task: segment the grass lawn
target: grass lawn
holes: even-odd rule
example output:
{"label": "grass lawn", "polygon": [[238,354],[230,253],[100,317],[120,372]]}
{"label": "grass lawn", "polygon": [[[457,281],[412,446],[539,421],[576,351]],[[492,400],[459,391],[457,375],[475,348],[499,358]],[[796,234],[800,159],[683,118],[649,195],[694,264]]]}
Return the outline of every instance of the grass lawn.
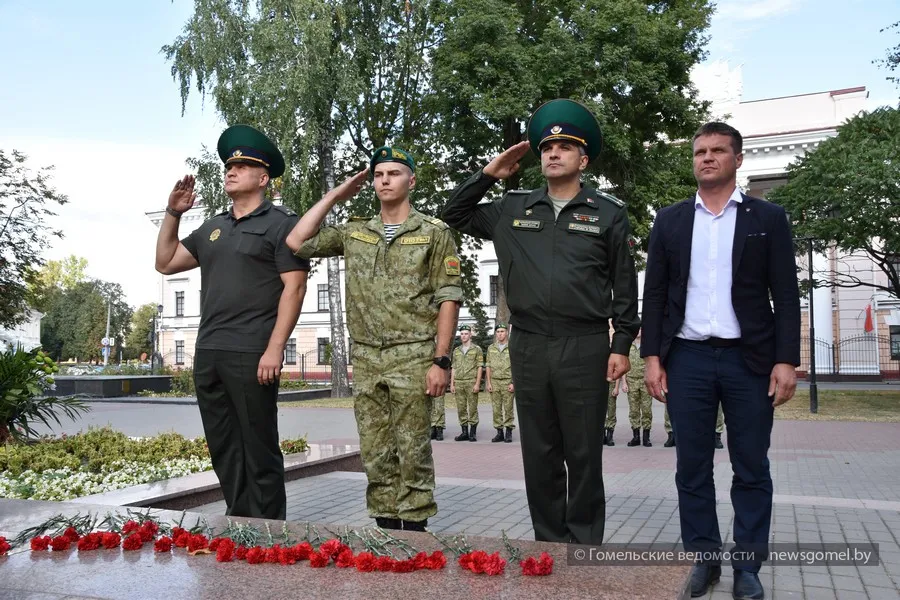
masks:
{"label": "grass lawn", "polygon": [[900,422],[900,391],[864,390],[818,390],[818,412],[814,414],[809,413],[809,392],[805,390],[798,390],[792,400],[775,409],[775,419],[784,419],[834,421]]}
{"label": "grass lawn", "polygon": [[[798,390],[793,399],[775,410],[775,419],[815,420],[832,421],[900,422],[900,391],[840,390],[825,390],[819,389],[819,398],[818,413],[812,415],[809,411],[809,395],[807,390]],[[322,408],[353,408],[353,398],[338,398],[336,399],[317,399],[304,401],[279,403],[279,407]],[[446,409],[456,409],[456,404],[454,394],[444,395]],[[481,393],[479,399],[480,405],[490,405],[490,394]]]}

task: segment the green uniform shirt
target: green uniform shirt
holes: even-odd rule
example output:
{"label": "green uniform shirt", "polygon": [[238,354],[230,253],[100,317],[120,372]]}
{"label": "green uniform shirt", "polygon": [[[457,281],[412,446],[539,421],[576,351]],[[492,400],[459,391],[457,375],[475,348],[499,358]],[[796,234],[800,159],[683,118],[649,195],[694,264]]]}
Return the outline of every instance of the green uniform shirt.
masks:
{"label": "green uniform shirt", "polygon": [[475,381],[483,362],[483,351],[479,345],[472,343],[467,353],[463,352],[462,346],[457,347],[453,352],[452,365],[455,381]]}
{"label": "green uniform shirt", "polygon": [[310,271],[310,261],[294,256],[284,240],[299,219],[294,212],[265,200],[257,209],[239,219],[235,219],[232,209],[212,217],[180,241],[199,263],[201,275],[201,316],[196,347],[202,349],[248,352],[265,352],[277,318],[277,309],[284,286],[281,273],[299,270]]}
{"label": "green uniform shirt", "polygon": [[643,380],[645,371],[644,366],[644,359],[640,357],[640,352],[639,348],[636,344],[632,344],[629,353],[630,370],[626,375],[626,377],[635,381]]}
{"label": "green uniform shirt", "polygon": [[626,355],[639,330],[637,273],[630,245],[631,232],[626,209],[620,200],[585,186],[556,216],[545,186],[529,192],[509,192],[493,203],[478,204],[497,180],[480,171],[453,191],[442,215],[447,224],[463,233],[493,241],[514,327],[533,333],[549,336],[576,336],[608,332],[610,318],[615,331],[611,344],[611,352]]}
{"label": "green uniform shirt", "polygon": [[508,342],[502,350],[501,350],[497,344],[490,345],[488,349],[486,366],[491,370],[491,380],[511,380],[511,367]]}
{"label": "green uniform shirt", "polygon": [[436,324],[440,304],[447,301],[461,302],[460,265],[452,233],[443,222],[411,209],[409,216],[397,231],[390,244],[385,242],[383,223],[379,214],[367,221],[353,221],[337,226],[324,226],[298,250],[297,255],[304,258],[344,256],[347,294],[347,321],[350,334],[355,343],[380,347],[435,340]]}

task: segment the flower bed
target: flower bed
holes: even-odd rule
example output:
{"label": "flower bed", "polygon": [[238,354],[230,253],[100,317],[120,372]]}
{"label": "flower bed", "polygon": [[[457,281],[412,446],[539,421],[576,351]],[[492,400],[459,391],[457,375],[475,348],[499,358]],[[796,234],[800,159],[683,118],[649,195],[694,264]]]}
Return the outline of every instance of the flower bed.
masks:
{"label": "flower bed", "polygon": [[[16,444],[0,445],[0,498],[10,498],[60,501],[210,470],[212,467],[204,437],[189,439],[177,434],[164,434],[149,438],[130,438],[109,428],[91,429],[86,433],[55,439],[46,439],[34,444]],[[282,451],[286,454],[302,452],[309,448],[304,438],[281,441]]]}

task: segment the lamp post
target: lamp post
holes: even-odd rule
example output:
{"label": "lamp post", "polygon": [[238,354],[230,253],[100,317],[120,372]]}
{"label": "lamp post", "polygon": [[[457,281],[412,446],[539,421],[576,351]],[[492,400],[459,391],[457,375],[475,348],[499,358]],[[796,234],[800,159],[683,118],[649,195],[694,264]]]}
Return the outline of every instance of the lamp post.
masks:
{"label": "lamp post", "polygon": [[813,244],[814,238],[810,237],[798,237],[793,240],[807,242],[808,258],[808,275],[809,337],[810,351],[809,380],[810,412],[815,415],[818,411],[817,377],[816,368],[815,343],[814,307],[813,294],[814,287],[813,280]]}
{"label": "lamp post", "polygon": [[[152,349],[152,355],[154,363],[158,354],[159,340],[159,332],[157,328],[158,326],[161,331],[162,325],[161,320],[162,322],[163,305],[159,304],[157,307],[157,312],[154,316],[154,341]],[[160,368],[162,365],[160,359]]]}

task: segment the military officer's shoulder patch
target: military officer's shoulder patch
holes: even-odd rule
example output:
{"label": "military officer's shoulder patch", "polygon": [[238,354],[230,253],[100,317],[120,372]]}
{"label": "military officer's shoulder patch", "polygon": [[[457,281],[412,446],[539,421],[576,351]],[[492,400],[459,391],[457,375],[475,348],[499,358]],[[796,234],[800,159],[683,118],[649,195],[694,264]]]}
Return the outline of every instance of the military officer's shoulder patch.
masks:
{"label": "military officer's shoulder patch", "polygon": [[625,203],[621,200],[609,194],[602,192],[597,191],[596,193],[598,197],[604,199],[620,208],[625,206]]}
{"label": "military officer's shoulder patch", "polygon": [[423,215],[424,220],[429,223],[441,229],[448,229],[447,224],[440,219],[431,216]]}
{"label": "military officer's shoulder patch", "polygon": [[518,189],[516,190],[510,190],[506,192],[507,195],[514,196],[527,196],[531,194],[533,190]]}
{"label": "military officer's shoulder patch", "polygon": [[454,276],[459,276],[461,272],[460,263],[459,258],[455,256],[449,256],[444,259],[445,271],[447,275]]}
{"label": "military officer's shoulder patch", "polygon": [[296,216],[296,213],[288,207],[281,205],[273,205],[273,208],[279,212],[288,216]]}
{"label": "military officer's shoulder patch", "polygon": [[348,221],[355,222],[364,222],[368,221],[373,217],[367,216],[351,216]]}

